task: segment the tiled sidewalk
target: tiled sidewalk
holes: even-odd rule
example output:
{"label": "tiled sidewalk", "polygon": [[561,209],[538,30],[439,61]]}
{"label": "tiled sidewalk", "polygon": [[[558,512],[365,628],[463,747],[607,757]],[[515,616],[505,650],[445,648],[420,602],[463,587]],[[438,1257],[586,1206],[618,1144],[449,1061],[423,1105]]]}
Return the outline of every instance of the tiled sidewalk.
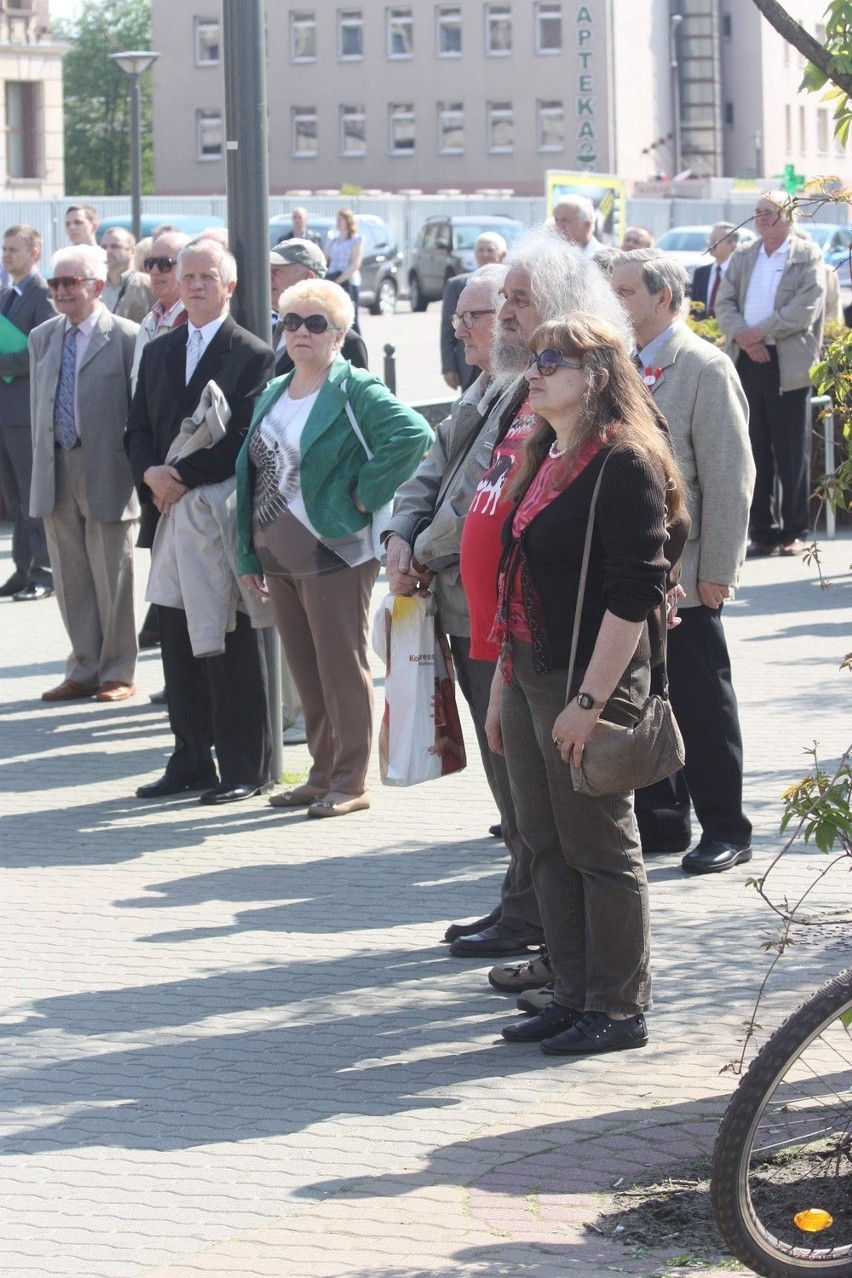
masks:
{"label": "tiled sidewalk", "polygon": [[[486,966],[449,958],[440,938],[449,919],[485,912],[495,900],[502,872],[500,846],[485,834],[495,815],[477,759],[459,776],[407,791],[382,789],[375,775],[373,809],[329,824],[273,810],[260,798],[225,809],[202,809],[193,798],[146,804],[131,797],[139,779],[157,776],[170,743],[165,716],[146,699],[162,683],[157,654],[142,657],[139,697],[124,705],[44,705],[38,695],[62,676],[65,641],[54,600],[25,606],[0,601],[0,856],[4,886],[0,1229],[0,1272],[9,1278],[108,1278],[285,1275],[289,1278],[443,1278],[465,1275],[713,1274],[712,1267],[665,1265],[678,1247],[640,1256],[587,1228],[612,1199],[613,1185],[680,1174],[708,1150],[733,1077],[719,1071],[732,1057],[765,961],[758,943],[773,921],[746,881],[778,848],[779,794],[807,765],[802,751],[816,736],[827,759],[847,746],[849,676],[836,668],[849,648],[852,540],[823,546],[833,588],[821,591],[810,568],[777,559],[748,564],[743,592],[726,613],[747,744],[749,808],[756,825],[755,862],[711,879],[685,879],[675,857],[651,861],[656,1006],[647,1050],[566,1064],[497,1037],[514,1008],[485,982]],[[837,936],[805,944],[787,957],[761,1021],[767,1029],[820,980],[849,961]],[[820,855],[798,851],[780,873],[780,888],[802,882]],[[300,746],[284,752],[288,769],[305,769],[307,753]],[[7,535],[0,543],[0,580],[9,572]]]}

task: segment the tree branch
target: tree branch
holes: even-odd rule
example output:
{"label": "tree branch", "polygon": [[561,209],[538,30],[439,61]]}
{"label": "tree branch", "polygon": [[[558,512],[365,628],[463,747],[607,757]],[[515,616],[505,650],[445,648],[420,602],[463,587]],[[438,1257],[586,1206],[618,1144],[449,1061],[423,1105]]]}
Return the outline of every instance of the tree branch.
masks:
{"label": "tree branch", "polygon": [[790,16],[777,0],[753,0],[754,4],[777,32],[804,57],[815,66],[833,83],[843,90],[847,95],[852,96],[852,75],[839,73],[833,69],[833,59],[832,54]]}

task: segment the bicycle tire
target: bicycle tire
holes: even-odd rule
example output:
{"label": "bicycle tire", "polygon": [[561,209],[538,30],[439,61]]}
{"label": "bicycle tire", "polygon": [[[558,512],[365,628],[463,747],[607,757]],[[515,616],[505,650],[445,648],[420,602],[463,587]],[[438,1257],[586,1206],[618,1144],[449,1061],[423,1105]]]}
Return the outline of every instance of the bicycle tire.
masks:
{"label": "bicycle tire", "polygon": [[[724,1115],[715,1144],[711,1174],[711,1198],[719,1229],[735,1256],[765,1278],[790,1278],[813,1273],[826,1278],[852,1278],[852,1026],[852,968],[828,981],[775,1031],[745,1073]],[[811,1234],[794,1224],[794,1216],[809,1209],[827,1213],[833,1223]]]}

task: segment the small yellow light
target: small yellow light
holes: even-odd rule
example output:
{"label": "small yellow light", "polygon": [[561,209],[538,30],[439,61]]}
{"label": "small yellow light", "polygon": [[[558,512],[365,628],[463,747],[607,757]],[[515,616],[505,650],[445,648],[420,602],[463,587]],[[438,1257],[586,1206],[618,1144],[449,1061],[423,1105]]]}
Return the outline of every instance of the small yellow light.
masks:
{"label": "small yellow light", "polygon": [[795,1214],[794,1221],[799,1229],[806,1232],[816,1233],[830,1227],[833,1223],[833,1217],[823,1209],[811,1208]]}

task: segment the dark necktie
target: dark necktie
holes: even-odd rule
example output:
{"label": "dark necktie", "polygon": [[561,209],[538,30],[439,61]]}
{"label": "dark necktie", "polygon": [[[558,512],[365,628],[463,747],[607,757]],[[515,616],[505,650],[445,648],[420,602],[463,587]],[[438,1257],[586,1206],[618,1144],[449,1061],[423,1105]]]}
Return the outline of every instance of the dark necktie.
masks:
{"label": "dark necktie", "polygon": [[2,309],[2,314],[7,317],[18,296],[18,294],[15,288],[11,287],[6,298],[5,298]]}
{"label": "dark necktie", "polygon": [[66,451],[74,449],[77,444],[74,411],[74,400],[76,373],[76,343],[78,327],[73,325],[67,329],[64,337],[59,380],[55,406],[55,434],[57,443]]}
{"label": "dark necktie", "polygon": [[713,272],[713,276],[707,304],[706,317],[709,318],[714,316],[715,312],[715,302],[721,275],[721,267],[716,265],[712,268]]}

